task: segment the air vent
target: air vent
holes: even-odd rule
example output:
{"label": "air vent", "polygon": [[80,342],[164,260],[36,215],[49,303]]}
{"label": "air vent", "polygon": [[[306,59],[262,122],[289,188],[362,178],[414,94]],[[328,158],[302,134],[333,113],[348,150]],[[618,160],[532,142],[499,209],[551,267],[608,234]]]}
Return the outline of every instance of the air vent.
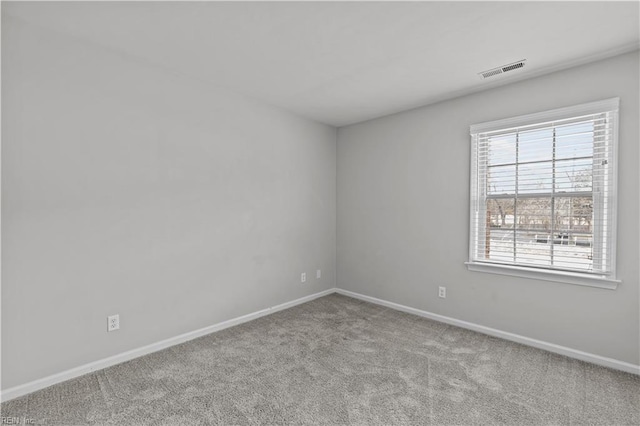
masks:
{"label": "air vent", "polygon": [[482,78],[487,78],[496,75],[501,74],[503,73],[502,68],[499,68],[488,71],[486,71],[480,74],[484,77]]}
{"label": "air vent", "polygon": [[525,59],[520,61],[516,62],[492,69],[479,73],[480,76],[485,79],[490,77],[524,67]]}

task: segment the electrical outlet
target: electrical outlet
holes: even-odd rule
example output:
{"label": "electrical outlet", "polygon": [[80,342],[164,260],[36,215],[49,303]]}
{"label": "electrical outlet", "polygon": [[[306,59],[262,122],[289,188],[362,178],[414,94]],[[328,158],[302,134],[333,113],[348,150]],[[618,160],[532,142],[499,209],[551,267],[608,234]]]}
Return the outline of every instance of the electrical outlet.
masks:
{"label": "electrical outlet", "polygon": [[446,287],[442,287],[442,285],[439,289],[438,296],[441,298],[446,298]]}
{"label": "electrical outlet", "polygon": [[117,315],[108,316],[108,332],[116,331],[120,328],[119,325],[119,315],[115,314]]}
{"label": "electrical outlet", "polygon": [[319,279],[321,278],[321,271],[319,268],[316,272],[316,278]]}
{"label": "electrical outlet", "polygon": [[306,281],[306,273],[301,273],[301,283],[307,282]]}

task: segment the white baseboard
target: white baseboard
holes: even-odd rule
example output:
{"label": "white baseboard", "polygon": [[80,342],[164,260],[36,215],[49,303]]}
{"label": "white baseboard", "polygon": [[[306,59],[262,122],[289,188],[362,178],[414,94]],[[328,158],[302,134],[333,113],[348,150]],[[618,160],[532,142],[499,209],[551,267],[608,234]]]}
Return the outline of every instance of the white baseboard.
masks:
{"label": "white baseboard", "polygon": [[337,293],[347,296],[423,317],[489,335],[562,355],[583,361],[638,375],[640,375],[640,366],[610,358],[605,357],[558,345],[551,343],[538,340],[465,321],[437,314],[376,298],[345,290],[340,289],[336,289]]}
{"label": "white baseboard", "polygon": [[634,374],[640,375],[640,366],[546,342],[433,313],[341,289],[333,288],[327,290],[222,322],[148,345],[77,367],[40,379],[0,391],[0,401],[7,401],[70,379],[124,362],[218,331],[237,325],[298,305],[332,293],[337,293],[394,309],[485,334],[501,338],[595,364]]}
{"label": "white baseboard", "polygon": [[332,288],[321,292],[235,318],[151,344],[77,367],[46,377],[7,389],[0,392],[0,401],[7,401],[50,386],[65,381],[136,358],[221,330],[253,320],[336,292],[336,289]]}

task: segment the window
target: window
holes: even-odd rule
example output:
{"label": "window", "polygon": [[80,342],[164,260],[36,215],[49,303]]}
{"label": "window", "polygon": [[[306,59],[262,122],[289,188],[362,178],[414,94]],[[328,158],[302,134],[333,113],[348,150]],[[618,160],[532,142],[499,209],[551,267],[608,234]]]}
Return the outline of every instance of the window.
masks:
{"label": "window", "polygon": [[471,126],[472,151],[471,170],[470,249],[469,269],[611,288],[615,288],[617,281],[615,275],[617,124],[619,99],[607,100]]}

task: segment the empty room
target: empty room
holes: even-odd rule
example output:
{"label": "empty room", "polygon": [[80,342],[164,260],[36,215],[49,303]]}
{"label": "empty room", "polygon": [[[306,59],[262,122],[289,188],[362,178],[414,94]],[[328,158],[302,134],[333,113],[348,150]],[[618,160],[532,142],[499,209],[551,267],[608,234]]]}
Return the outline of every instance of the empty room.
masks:
{"label": "empty room", "polygon": [[555,2],[415,2],[1,1],[1,424],[5,425],[640,425],[640,2],[583,1]]}

